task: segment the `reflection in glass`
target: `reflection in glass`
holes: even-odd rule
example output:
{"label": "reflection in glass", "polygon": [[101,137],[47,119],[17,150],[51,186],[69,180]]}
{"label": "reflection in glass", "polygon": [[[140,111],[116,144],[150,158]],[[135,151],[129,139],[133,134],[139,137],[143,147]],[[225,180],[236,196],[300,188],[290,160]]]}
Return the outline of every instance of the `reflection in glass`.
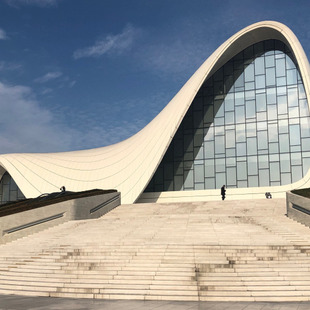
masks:
{"label": "reflection in glass", "polygon": [[279,77],[285,76],[286,71],[284,70],[286,69],[285,64],[285,59],[283,58],[281,59],[276,59],[276,76]]}
{"label": "reflection in glass", "polygon": [[26,198],[18,187],[14,180],[10,175],[8,172],[5,172],[0,180],[0,204],[3,204],[9,202],[24,199]]}
{"label": "reflection in glass", "polygon": [[301,77],[291,55],[286,54],[288,50],[282,42],[275,40],[269,40],[252,45],[237,55],[221,68],[203,84],[177,131],[162,162],[159,166],[146,191],[177,190],[191,190],[219,188],[225,183],[230,187],[245,187],[283,185],[298,181],[308,172],[310,165],[310,135],[309,108]]}
{"label": "reflection in glass", "polygon": [[289,125],[290,142],[291,145],[300,145],[300,125],[298,124],[294,125]]}

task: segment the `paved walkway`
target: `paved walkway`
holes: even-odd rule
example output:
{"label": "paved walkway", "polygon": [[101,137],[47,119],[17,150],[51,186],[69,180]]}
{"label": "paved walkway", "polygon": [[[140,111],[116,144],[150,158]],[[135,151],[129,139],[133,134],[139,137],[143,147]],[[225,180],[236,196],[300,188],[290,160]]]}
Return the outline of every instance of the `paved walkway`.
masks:
{"label": "paved walkway", "polygon": [[0,310],[72,310],[128,310],[211,310],[310,310],[310,302],[275,303],[263,302],[259,302],[255,303],[251,302],[204,302],[152,301],[110,300],[77,299],[40,297],[29,297],[13,295],[0,295]]}

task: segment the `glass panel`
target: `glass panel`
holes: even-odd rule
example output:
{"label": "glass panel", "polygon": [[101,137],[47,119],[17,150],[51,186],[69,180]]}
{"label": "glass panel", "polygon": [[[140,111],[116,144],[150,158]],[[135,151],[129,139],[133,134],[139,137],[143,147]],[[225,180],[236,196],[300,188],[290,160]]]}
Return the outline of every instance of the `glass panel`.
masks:
{"label": "glass panel", "polygon": [[194,185],[193,170],[190,170],[186,172],[184,184],[184,188],[187,189],[193,189],[194,187]]}
{"label": "glass panel", "polygon": [[288,133],[288,120],[280,120],[279,123],[279,134],[284,133]]}
{"label": "glass panel", "polygon": [[302,84],[299,84],[298,87],[299,99],[306,99],[306,95],[304,87]]}
{"label": "glass panel", "polygon": [[269,153],[272,154],[276,154],[274,153],[278,154],[279,152],[279,144],[276,142],[272,143],[269,143]]}
{"label": "glass panel", "polygon": [[243,106],[236,106],[235,110],[236,112],[235,111],[236,117],[236,123],[241,123],[245,122],[245,107]]}
{"label": "glass panel", "polygon": [[240,180],[246,180],[247,178],[247,167],[246,162],[238,162],[237,165],[237,179]]}
{"label": "glass panel", "polygon": [[236,88],[240,88],[244,87],[244,75],[242,72],[239,76],[238,72],[237,74],[234,75],[239,77],[237,79],[235,82],[235,86]]}
{"label": "glass panel", "polygon": [[[310,133],[309,108],[301,77],[293,60],[293,56],[283,43],[276,40],[269,40],[250,46],[236,56],[214,74],[209,80],[204,82],[193,101],[165,155],[163,160],[148,187],[148,191],[173,189],[178,190],[185,190],[219,188],[226,183],[231,187],[262,186],[276,186],[290,183],[301,178],[310,166]],[[12,189],[12,195],[16,195]]]}
{"label": "glass panel", "polygon": [[275,124],[270,124],[269,122],[268,127],[268,136],[269,142],[278,142],[278,126],[275,122]]}
{"label": "glass panel", "polygon": [[280,152],[280,153],[284,153],[289,152],[289,135],[287,134],[283,134],[279,135]]}
{"label": "glass panel", "polygon": [[216,173],[219,172],[225,172],[225,159],[221,158],[222,159],[216,159],[215,162],[215,169]]}
{"label": "glass panel", "polygon": [[205,145],[205,150],[206,158],[214,158],[214,141],[209,141],[204,143]]}
{"label": "glass panel", "polygon": [[254,138],[248,138],[247,141],[247,155],[253,155],[257,154],[257,144],[256,137]]}
{"label": "glass panel", "polygon": [[204,134],[205,132],[205,136],[204,140],[206,141],[209,141],[214,140],[214,127],[209,127],[205,129]]}
{"label": "glass panel", "polygon": [[203,160],[204,158],[204,151],[203,147],[198,148],[198,147],[194,149],[194,155],[196,154],[195,158],[194,156],[195,160]]}
{"label": "glass panel", "polygon": [[279,96],[278,99],[278,114],[287,114],[287,97],[285,96]]}
{"label": "glass panel", "polygon": [[267,155],[260,155],[259,157],[258,155],[259,165],[259,169],[267,168],[268,170],[269,166],[269,162],[268,157]]}
{"label": "glass panel", "polygon": [[234,111],[234,95],[233,93],[229,93],[225,98],[225,109],[226,113],[228,111]]}
{"label": "glass panel", "polygon": [[253,100],[249,101],[247,101],[246,104],[246,118],[254,118],[256,113],[255,101]]}
{"label": "glass panel", "polygon": [[179,176],[175,176],[174,181],[174,190],[176,191],[183,190],[183,175]]}
{"label": "glass panel", "polygon": [[234,112],[226,112],[225,115],[225,124],[233,124],[235,123],[234,118]]}
{"label": "glass panel", "polygon": [[262,121],[267,120],[267,113],[265,112],[259,112],[255,115],[257,116],[257,121]]}
{"label": "glass panel", "polygon": [[13,179],[8,173],[6,171],[0,180],[0,204],[8,202],[15,201],[21,199],[25,199],[25,197],[18,187]]}
{"label": "glass panel", "polygon": [[271,162],[270,165],[270,181],[279,181],[280,179],[280,174],[279,163],[277,162]]}
{"label": "glass panel", "polygon": [[289,108],[289,118],[298,118],[299,116],[299,111],[298,107],[291,107],[293,108]]}
{"label": "glass panel", "polygon": [[214,177],[215,175],[215,160],[213,159],[209,160],[206,160],[205,163],[205,177]]}
{"label": "glass panel", "polygon": [[302,150],[303,152],[310,151],[310,138],[303,138],[302,141]]}
{"label": "glass panel", "polygon": [[230,167],[228,168],[227,169],[227,185],[230,186],[236,186],[236,168],[234,167]]}
{"label": "glass panel", "polygon": [[267,87],[266,86],[265,77],[265,75],[258,75],[260,76],[256,76],[255,83],[255,85],[256,89],[263,88]]}
{"label": "glass panel", "polygon": [[[271,56],[269,56],[265,57],[266,68],[267,67],[274,67],[275,65],[275,60],[273,55]],[[268,76],[268,72],[267,74],[268,71],[266,71],[266,75]]]}
{"label": "glass panel", "polygon": [[225,136],[215,136],[215,154],[225,153],[225,147],[224,142],[225,144],[224,137]]}
{"label": "glass panel", "polygon": [[270,68],[266,69],[266,85],[267,87],[274,86],[276,85],[275,70],[275,68]]}
{"label": "glass panel", "polygon": [[298,105],[298,92],[297,88],[292,88],[288,89],[288,103],[289,107],[297,107]]}
{"label": "glass panel", "polygon": [[268,148],[268,144],[267,131],[261,131],[257,132],[258,145],[258,149],[266,149]]}
{"label": "glass panel", "polygon": [[281,181],[282,185],[284,185],[292,183],[291,180],[291,173],[281,173]]}
{"label": "glass panel", "polygon": [[291,156],[291,163],[292,167],[294,165],[301,165],[301,154],[299,153],[292,153]]}
{"label": "glass panel", "polygon": [[246,91],[245,93],[245,97],[246,101],[255,100],[255,92],[253,91]]}
{"label": "glass panel", "polygon": [[279,86],[285,86],[286,84],[286,77],[277,77],[276,80],[276,85]]}
{"label": "glass panel", "polygon": [[278,77],[285,76],[285,70],[286,68],[285,63],[285,59],[283,58],[281,59],[276,59],[276,76]]}
{"label": "glass panel", "polygon": [[287,84],[290,85],[297,84],[297,73],[296,69],[292,69],[294,70],[287,70]]}
{"label": "glass panel", "polygon": [[297,123],[296,125],[289,125],[290,142],[291,145],[300,145],[300,127]]}
{"label": "glass panel", "polygon": [[256,137],[256,123],[247,123],[246,126],[246,133],[247,137]]}
{"label": "glass panel", "polygon": [[293,166],[292,169],[292,182],[296,182],[302,179],[302,167],[300,166]]}
{"label": "glass panel", "polygon": [[214,118],[213,106],[212,105],[208,105],[206,108],[204,120],[205,123],[212,123]]}
{"label": "glass panel", "polygon": [[261,94],[257,94],[256,97],[256,104],[257,110],[258,112],[265,111],[266,111],[266,97],[265,93]]}
{"label": "glass panel", "polygon": [[244,142],[246,141],[245,124],[240,124],[236,126],[236,141],[239,142]]}
{"label": "glass panel", "polygon": [[237,181],[237,184],[238,188],[244,188],[248,187],[248,183],[246,179],[245,181]]}
{"label": "glass panel", "polygon": [[257,175],[258,173],[258,160],[257,156],[251,156],[249,157],[248,158],[248,175]]}
{"label": "glass panel", "polygon": [[267,88],[266,93],[267,91],[267,104],[275,104],[277,102],[276,97],[276,89],[274,88]]}
{"label": "glass panel", "polygon": [[255,65],[255,75],[264,74],[265,74],[265,62],[263,57],[258,57],[260,58],[256,58],[254,63]]}
{"label": "glass panel", "polygon": [[237,143],[236,146],[237,152],[237,156],[245,156],[246,154],[246,143]]}
{"label": "glass panel", "polygon": [[288,154],[280,154],[280,161],[281,173],[287,173],[291,172],[290,155]]}
{"label": "glass panel", "polygon": [[226,185],[226,180],[225,173],[218,173],[216,176],[216,188],[220,189],[225,183]]}
{"label": "glass panel", "polygon": [[247,82],[254,81],[254,66],[255,65],[251,64],[247,66],[245,70],[245,81]]}
{"label": "glass panel", "polygon": [[195,183],[202,182],[204,182],[204,166],[202,165],[195,165],[194,168],[194,177]]}
{"label": "glass panel", "polygon": [[268,119],[269,120],[276,120],[277,118],[277,106],[275,105],[269,105],[267,109]]}
{"label": "glass panel", "polygon": [[226,164],[227,168],[229,166],[236,166],[236,158],[226,158]]}
{"label": "glass panel", "polygon": [[235,95],[235,103],[236,107],[238,105],[244,105],[245,101],[244,94],[244,92],[236,92]]}
{"label": "glass panel", "polygon": [[303,175],[306,175],[308,172],[310,168],[310,158],[303,158]]}
{"label": "glass panel", "polygon": [[215,112],[214,110],[215,114],[216,112],[215,117],[220,118],[218,117],[223,117],[224,115],[224,108],[223,101],[221,100],[215,100],[214,105]]}
{"label": "glass panel", "polygon": [[230,130],[226,132],[226,148],[231,148],[235,147],[235,131]]}
{"label": "glass panel", "polygon": [[258,187],[258,176],[249,176],[248,181],[248,186],[251,187]]}
{"label": "glass panel", "polygon": [[300,114],[301,117],[308,116],[310,115],[309,112],[309,108],[308,104],[306,100],[299,100]]}
{"label": "glass panel", "polygon": [[269,177],[269,170],[263,169],[265,170],[259,170],[259,186],[269,186],[270,182]]}

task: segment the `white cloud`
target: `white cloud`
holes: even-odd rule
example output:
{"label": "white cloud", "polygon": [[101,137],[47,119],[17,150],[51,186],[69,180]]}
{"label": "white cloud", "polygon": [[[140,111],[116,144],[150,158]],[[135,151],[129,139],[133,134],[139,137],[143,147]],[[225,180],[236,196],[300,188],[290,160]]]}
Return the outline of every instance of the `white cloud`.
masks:
{"label": "white cloud", "polygon": [[178,39],[169,43],[170,44],[161,43],[145,46],[136,53],[136,56],[139,60],[138,65],[149,71],[150,70],[155,74],[162,78],[169,79],[176,81],[186,81],[199,67],[211,53],[211,50],[207,43],[181,40]]}
{"label": "white cloud", "polygon": [[104,38],[98,41],[92,46],[76,50],[73,55],[74,59],[77,59],[85,57],[98,57],[108,53],[114,53],[119,54],[131,48],[132,45],[136,36],[139,31],[131,25],[127,25],[124,29],[120,34],[112,35],[108,35]]}
{"label": "white cloud", "polygon": [[[55,152],[94,148],[112,144],[124,140],[141,129],[146,121],[137,119],[130,121],[121,121],[115,124],[109,120],[109,122],[102,122],[102,119],[96,113],[84,111],[79,111],[74,115],[75,123],[70,125],[68,122],[66,112],[67,107],[54,107],[50,110],[40,104],[36,98],[31,88],[19,85],[17,86],[10,86],[0,82],[0,154],[8,153]],[[72,119],[72,111],[69,110],[70,116]]]}
{"label": "white cloud", "polygon": [[8,38],[7,37],[6,32],[2,29],[0,27],[0,40],[4,40]]}
{"label": "white cloud", "polygon": [[45,152],[66,150],[72,148],[72,132],[64,125],[58,122],[58,119],[47,109],[42,107],[35,98],[31,89],[24,86],[9,86],[0,82],[0,128],[1,132],[0,141],[0,153],[25,152]]}
{"label": "white cloud", "polygon": [[54,6],[61,0],[6,0],[6,1],[9,5],[14,7],[18,7],[21,5],[32,5],[42,7],[49,7]]}
{"label": "white cloud", "polygon": [[10,62],[0,61],[0,71],[14,71],[18,70],[22,68],[22,65],[15,63]]}
{"label": "white cloud", "polygon": [[36,78],[34,81],[38,83],[45,83],[51,80],[54,80],[62,76],[62,72],[56,71],[58,72],[49,72],[43,76]]}

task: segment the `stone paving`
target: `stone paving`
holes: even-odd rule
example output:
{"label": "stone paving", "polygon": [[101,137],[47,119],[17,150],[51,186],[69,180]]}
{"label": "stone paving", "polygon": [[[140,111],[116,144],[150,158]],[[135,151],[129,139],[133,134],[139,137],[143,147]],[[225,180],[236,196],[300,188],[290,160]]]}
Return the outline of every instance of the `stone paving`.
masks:
{"label": "stone paving", "polygon": [[263,302],[200,302],[166,301],[142,301],[120,300],[103,300],[81,299],[59,298],[37,297],[31,297],[12,295],[0,295],[0,310],[63,310],[139,310],[310,310],[310,302],[275,303]]}

